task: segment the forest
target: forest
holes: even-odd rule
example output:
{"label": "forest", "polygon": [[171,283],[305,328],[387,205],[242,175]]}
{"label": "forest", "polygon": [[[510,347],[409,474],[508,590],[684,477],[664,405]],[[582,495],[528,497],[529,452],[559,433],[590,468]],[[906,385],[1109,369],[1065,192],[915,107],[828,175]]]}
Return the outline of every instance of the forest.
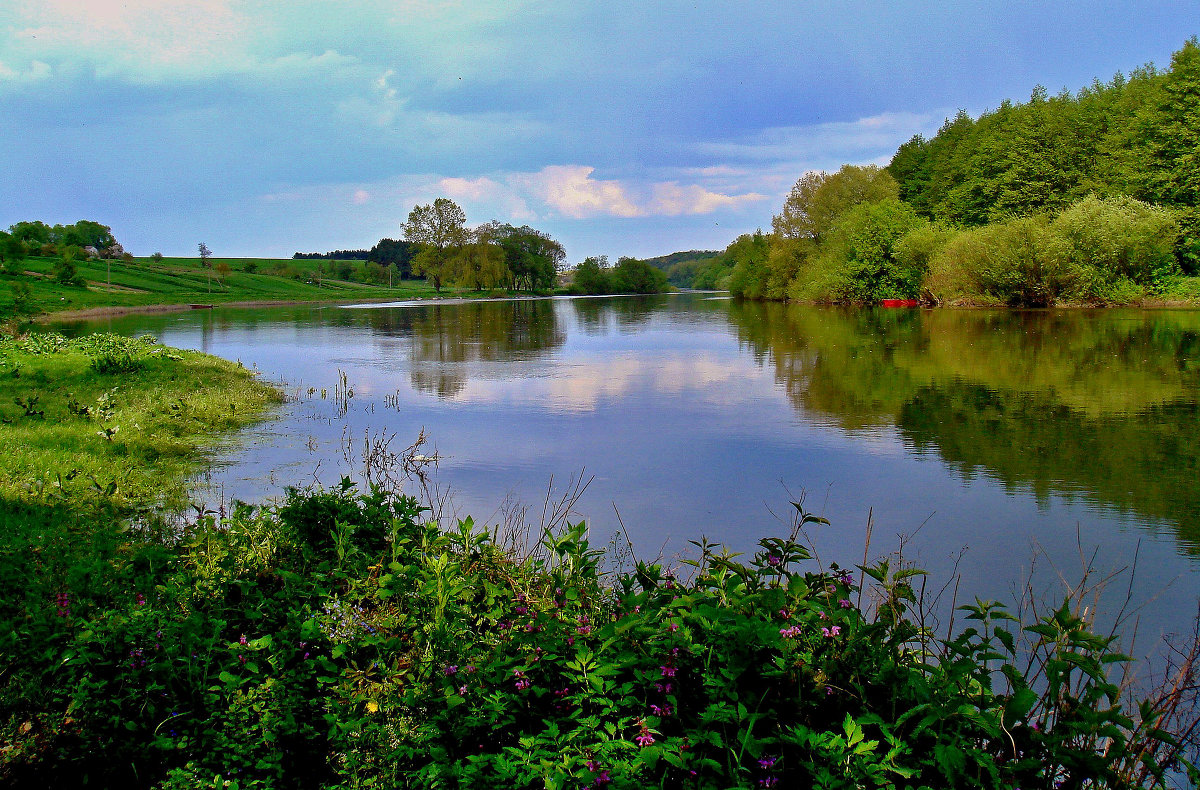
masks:
{"label": "forest", "polygon": [[834,173],[808,172],[796,182],[769,231],[741,236],[693,277],[693,287],[725,287],[741,298],[870,305],[889,298],[918,299],[929,305],[1049,306],[1059,304],[1097,305],[1192,302],[1200,296],[1200,79],[1200,46],[1194,36],[1173,54],[1168,70],[1149,65],[1078,90],[1051,96],[1039,85],[1026,103],[1006,102],[974,119],[962,110],[928,140],[918,135],[902,145],[886,167],[845,165]]}

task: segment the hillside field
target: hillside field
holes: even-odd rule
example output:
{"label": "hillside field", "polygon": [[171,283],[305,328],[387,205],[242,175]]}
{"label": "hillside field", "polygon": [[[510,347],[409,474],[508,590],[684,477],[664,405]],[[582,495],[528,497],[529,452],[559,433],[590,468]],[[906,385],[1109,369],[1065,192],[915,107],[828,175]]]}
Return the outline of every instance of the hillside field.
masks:
{"label": "hillside field", "polygon": [[[197,258],[135,258],[133,262],[117,260],[76,261],[77,273],[86,280],[86,287],[63,285],[54,280],[54,271],[58,258],[30,257],[23,262],[24,274],[14,275],[0,272],[0,315],[11,312],[14,302],[14,286],[26,283],[38,311],[51,312],[107,307],[184,304],[218,304],[246,301],[311,301],[410,298],[434,295],[433,288],[423,280],[394,280],[393,287],[355,280],[337,279],[321,275],[318,266],[333,261],[282,259],[212,259],[213,269],[203,268]],[[353,277],[363,276],[363,261],[353,261]],[[223,263],[229,265],[230,272],[222,278],[216,269]]]}

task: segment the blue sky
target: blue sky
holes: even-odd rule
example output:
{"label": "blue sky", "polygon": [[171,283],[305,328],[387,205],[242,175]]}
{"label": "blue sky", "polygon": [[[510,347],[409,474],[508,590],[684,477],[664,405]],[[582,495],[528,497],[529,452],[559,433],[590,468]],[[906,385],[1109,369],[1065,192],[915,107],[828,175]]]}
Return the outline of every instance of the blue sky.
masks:
{"label": "blue sky", "polygon": [[446,195],[464,207],[471,225],[494,219],[539,227],[564,243],[570,263],[594,254],[647,256],[692,248],[720,249],[740,233],[767,227],[791,185],[806,171],[887,160],[914,133],[932,134],[959,107],[975,115],[1007,98],[1024,100],[1036,84],[1072,90],[1152,61],[1161,67],[1200,25],[1197,2],[644,2],[413,2],[174,0],[3,0],[0,11],[0,228],[25,219],[103,221],[134,254],[195,255],[200,240],[221,256],[289,256],[292,252],[369,247],[381,237],[397,237],[411,207]]}

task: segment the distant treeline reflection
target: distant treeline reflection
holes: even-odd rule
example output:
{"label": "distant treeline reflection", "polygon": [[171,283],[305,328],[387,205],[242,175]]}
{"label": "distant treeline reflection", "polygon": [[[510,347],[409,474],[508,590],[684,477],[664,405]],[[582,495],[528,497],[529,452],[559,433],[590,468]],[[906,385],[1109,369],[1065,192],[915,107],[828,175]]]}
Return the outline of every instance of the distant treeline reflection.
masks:
{"label": "distant treeline reflection", "polygon": [[1200,405],[1200,313],[1186,311],[1022,312],[839,310],[790,305],[734,302],[729,309],[741,341],[747,343],[762,363],[770,365],[797,409],[822,415],[847,431],[893,424],[917,451],[933,451],[966,479],[984,472],[1011,488],[1030,490],[1041,499],[1053,494],[1071,496],[1173,524],[1189,551],[1200,552]]}

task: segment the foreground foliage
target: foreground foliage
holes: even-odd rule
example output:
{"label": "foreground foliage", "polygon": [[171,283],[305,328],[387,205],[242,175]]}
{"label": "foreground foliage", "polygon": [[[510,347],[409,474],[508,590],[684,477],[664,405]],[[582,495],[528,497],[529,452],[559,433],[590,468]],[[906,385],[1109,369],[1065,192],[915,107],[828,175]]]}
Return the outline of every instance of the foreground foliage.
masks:
{"label": "foreground foliage", "polygon": [[[9,667],[2,680],[3,780],[16,788],[74,785],[80,775],[103,786],[184,787],[994,787],[1156,787],[1178,756],[1174,736],[1160,729],[1161,703],[1126,704],[1108,674],[1125,659],[1068,601],[1025,627],[993,602],[963,606],[969,626],[941,641],[923,628],[913,611],[915,571],[879,563],[854,571],[817,565],[796,538],[767,538],[747,561],[702,542],[688,580],[646,562],[607,572],[582,523],[547,531],[531,551],[501,550],[493,534],[467,520],[439,530],[415,499],[377,490],[361,495],[345,480],[334,490],[294,491],[275,509],[240,506],[224,520],[208,515],[178,532],[147,530],[121,539],[113,522],[95,526],[97,552],[78,553],[72,564],[52,574],[47,549],[61,526],[26,536],[41,564],[7,573],[2,613]],[[798,524],[820,521],[797,506]]]}

